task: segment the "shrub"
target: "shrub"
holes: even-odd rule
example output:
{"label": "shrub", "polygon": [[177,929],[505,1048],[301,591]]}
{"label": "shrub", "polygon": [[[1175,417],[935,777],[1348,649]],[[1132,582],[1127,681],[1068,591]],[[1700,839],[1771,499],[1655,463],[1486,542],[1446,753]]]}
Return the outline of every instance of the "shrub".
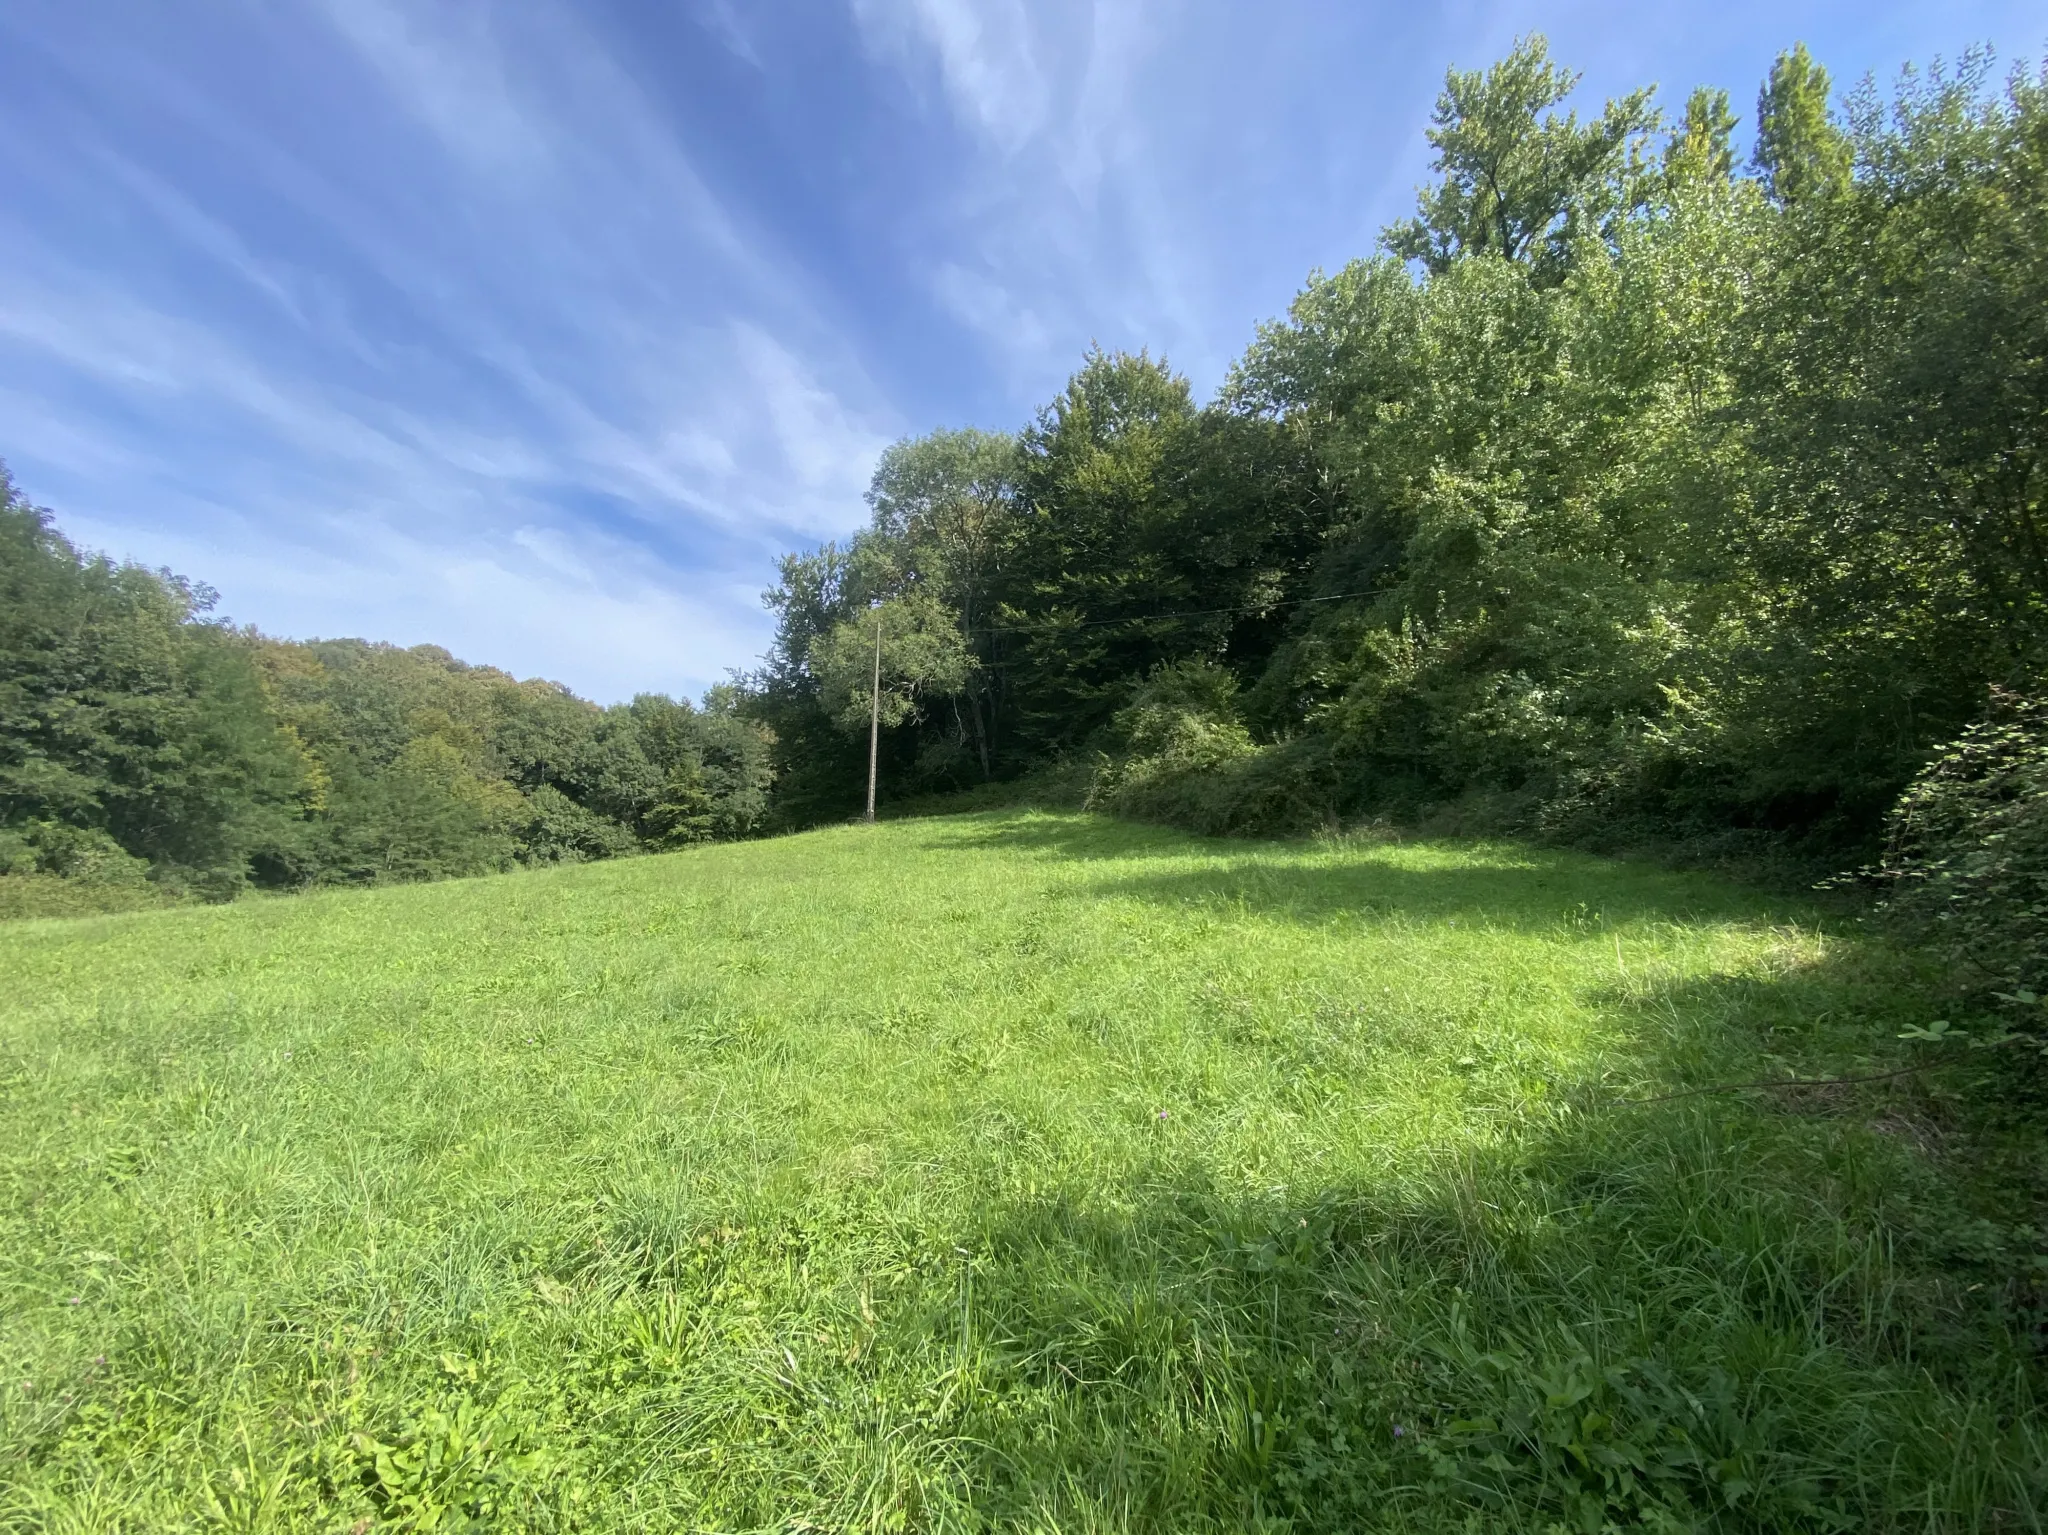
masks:
{"label": "shrub", "polygon": [[1995,689],[1987,716],[1937,753],[1904,792],[1888,819],[1884,859],[1872,873],[1888,887],[1887,915],[1916,936],[1933,943],[1958,965],[1973,988],[2029,1007],[2048,990],[2048,698]]}
{"label": "shrub", "polygon": [[619,856],[639,851],[639,843],[623,825],[584,807],[550,784],[541,784],[525,794],[526,818],[516,831],[519,860],[529,864],[575,862]]}
{"label": "shrub", "polygon": [[1235,679],[1226,670],[1204,659],[1159,668],[1140,690],[1134,702],[1115,716],[1110,733],[1121,754],[1102,756],[1089,791],[1087,806],[1138,819],[1175,825],[1207,835],[1270,835],[1304,831],[1331,819],[1326,781],[1329,752],[1324,741],[1263,747],[1254,742],[1237,712]]}
{"label": "shrub", "polygon": [[40,819],[0,829],[0,918],[81,915],[155,905],[166,899],[166,892],[148,879],[148,862],[128,854],[105,831]]}

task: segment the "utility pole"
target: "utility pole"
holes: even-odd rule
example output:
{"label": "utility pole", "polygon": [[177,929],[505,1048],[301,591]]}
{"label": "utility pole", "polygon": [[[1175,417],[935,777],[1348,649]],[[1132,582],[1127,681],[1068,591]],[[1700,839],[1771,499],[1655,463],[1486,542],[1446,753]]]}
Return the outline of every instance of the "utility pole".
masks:
{"label": "utility pole", "polygon": [[879,721],[879,697],[882,651],[882,613],[876,609],[876,642],[871,699],[871,720],[869,766],[866,814],[865,819],[869,824],[875,821]]}

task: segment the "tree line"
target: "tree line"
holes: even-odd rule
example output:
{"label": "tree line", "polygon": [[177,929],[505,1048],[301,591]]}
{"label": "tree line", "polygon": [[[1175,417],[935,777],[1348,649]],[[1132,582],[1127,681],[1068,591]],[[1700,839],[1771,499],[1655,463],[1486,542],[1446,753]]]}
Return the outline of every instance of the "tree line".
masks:
{"label": "tree line", "polygon": [[1860,855],[1904,823],[1918,774],[1968,759],[1939,749],[2036,693],[2048,623],[2048,532],[2041,525],[2048,423],[2048,74],[1994,75],[1987,54],[1840,95],[1802,45],[1779,57],[1759,93],[1746,164],[1729,94],[1701,87],[1670,117],[1646,88],[1583,116],[1565,106],[1579,81],[1533,36],[1488,70],[1449,73],[1429,130],[1436,179],[1370,257],[1310,278],[1284,317],[1262,327],[1210,401],[1151,354],[1096,350],[1020,431],[942,430],[889,448],[873,475],[867,526],[846,541],[784,556],[768,598],[777,631],[760,667],[694,704],[651,695],[611,709],[422,647],[278,641],[211,621],[204,587],[81,553],[7,486],[0,534],[0,870],[224,896],[242,888],[419,878],[622,853],[842,819],[860,809],[871,710],[880,713],[884,794],[940,793],[1066,766],[1101,808],[1219,833],[1276,833],[1457,803],[1499,825],[1589,841],[1672,836]]}
{"label": "tree line", "polygon": [[772,769],[766,729],[743,714],[734,688],[713,689],[700,706],[652,693],[603,709],[559,686],[462,663],[433,645],[406,649],[354,639],[288,643],[208,619],[216,594],[181,577],[80,552],[0,474],[0,911],[93,909],[184,896],[224,900],[244,890],[426,879],[638,852],[751,833],[765,820]]}
{"label": "tree line", "polygon": [[847,814],[857,793],[875,625],[884,639],[886,781],[926,790],[1027,773],[1054,760],[1089,765],[1097,805],[1212,832],[1277,832],[1458,802],[1507,824],[1560,836],[1768,839],[1839,857],[1872,846],[1913,775],[2006,689],[2029,689],[2042,663],[2048,554],[2041,522],[2048,395],[2048,75],[1994,76],[1986,54],[1841,96],[1802,45],[1779,57],[1757,96],[1752,158],[1739,164],[1729,94],[1701,87],[1668,119],[1646,88],[1583,116],[1564,107],[1578,80],[1533,36],[1488,70],[1449,73],[1430,128],[1437,178],[1371,257],[1311,278],[1284,318],[1263,327],[1211,401],[1151,355],[1091,351],[1061,393],[1015,434],[944,430],[891,448],[872,481],[870,524],[847,542],[785,557],[772,602],[780,628],[747,705],[778,737],[778,815],[793,822]]}

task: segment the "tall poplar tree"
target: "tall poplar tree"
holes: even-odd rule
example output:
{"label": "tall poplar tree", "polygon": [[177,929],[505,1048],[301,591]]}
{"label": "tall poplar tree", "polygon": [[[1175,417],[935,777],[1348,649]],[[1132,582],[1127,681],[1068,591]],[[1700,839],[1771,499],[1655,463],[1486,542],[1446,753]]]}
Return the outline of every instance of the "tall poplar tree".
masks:
{"label": "tall poplar tree", "polygon": [[1772,198],[1786,204],[1839,191],[1848,183],[1852,164],[1849,141],[1832,119],[1829,107],[1830,83],[1828,72],[1811,58],[1803,42],[1777,58],[1758,98],[1758,132],[1753,163]]}

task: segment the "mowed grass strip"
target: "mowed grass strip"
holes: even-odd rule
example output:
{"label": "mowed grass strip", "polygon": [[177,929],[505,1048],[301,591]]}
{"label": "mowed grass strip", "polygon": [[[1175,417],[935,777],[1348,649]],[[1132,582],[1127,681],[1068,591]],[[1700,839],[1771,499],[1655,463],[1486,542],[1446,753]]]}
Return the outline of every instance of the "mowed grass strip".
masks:
{"label": "mowed grass strip", "polygon": [[1961,1253],[2005,1238],[1879,1095],[1614,1103],[1720,1081],[1891,1063],[1901,1027],[1929,1021],[1907,959],[1720,881],[1505,844],[1215,844],[1081,816],[1014,812],[899,822],[545,873],[0,928],[0,1525],[18,1530],[409,1529],[2038,1529],[2045,1489],[2033,1359],[2004,1287],[1974,1282]]}

